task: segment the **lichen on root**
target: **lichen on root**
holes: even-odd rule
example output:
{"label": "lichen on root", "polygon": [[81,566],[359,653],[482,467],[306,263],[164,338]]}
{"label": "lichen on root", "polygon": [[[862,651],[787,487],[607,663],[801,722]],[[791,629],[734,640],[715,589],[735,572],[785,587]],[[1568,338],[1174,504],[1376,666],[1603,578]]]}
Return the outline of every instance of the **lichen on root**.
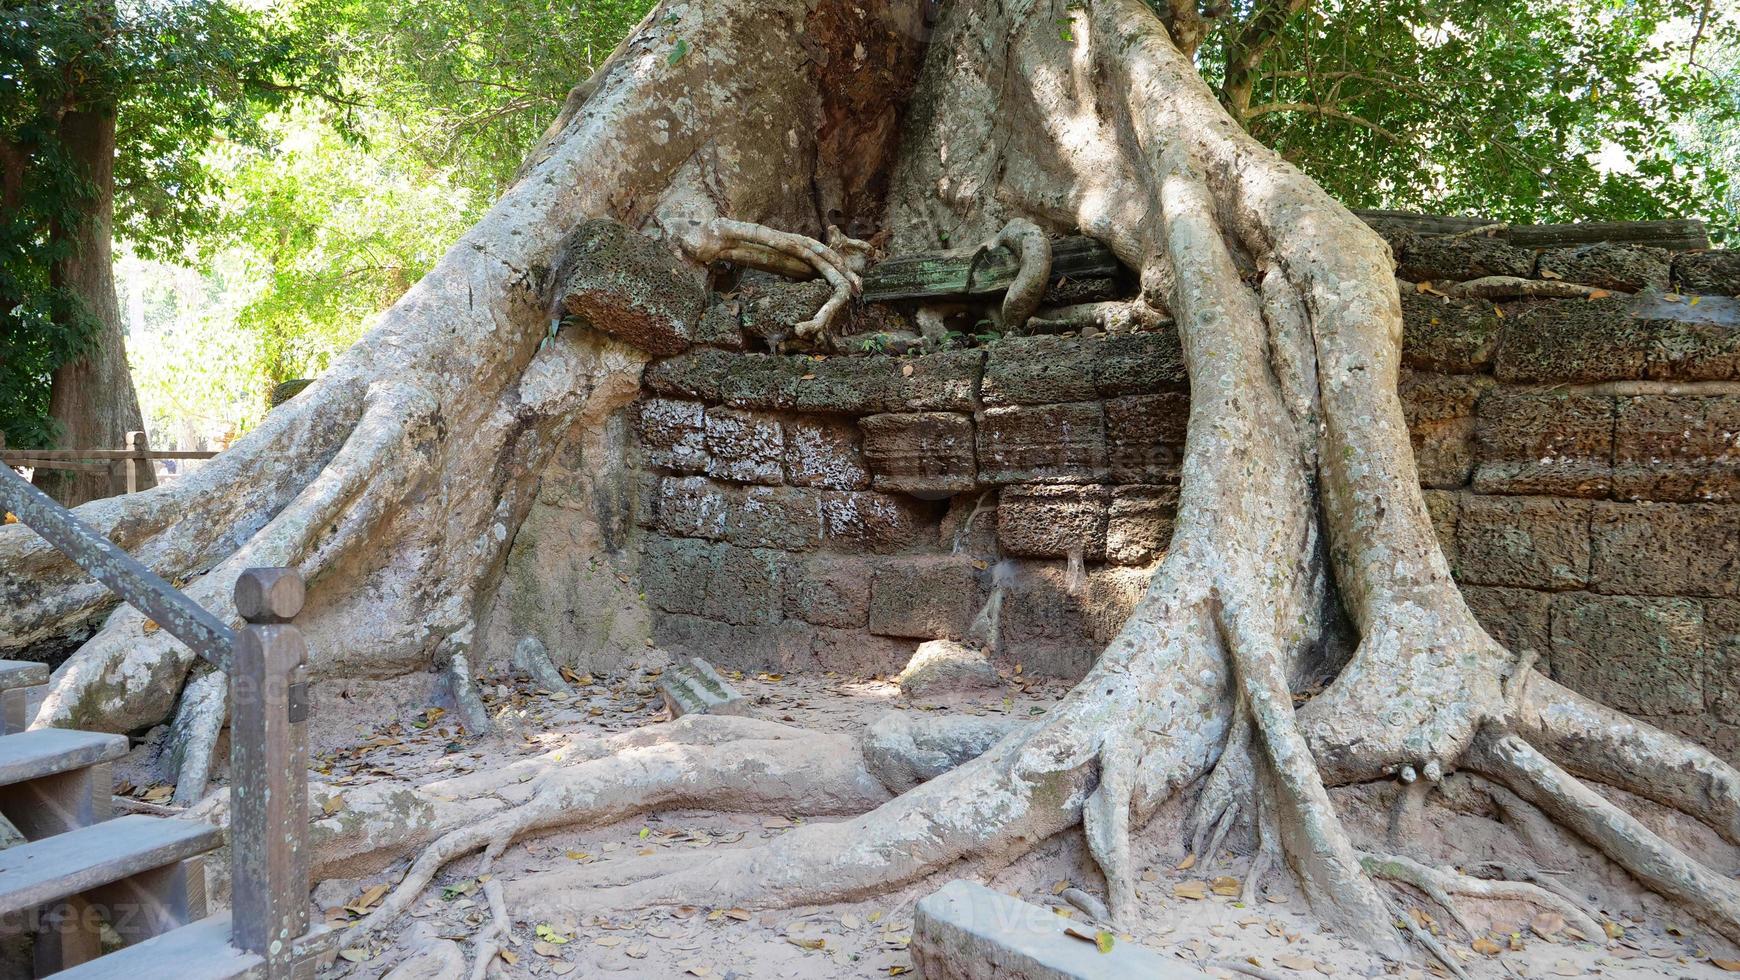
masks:
{"label": "lichen on root", "polygon": [[[538,291],[568,229],[597,216],[666,235],[673,252],[824,276],[835,288],[814,329],[837,313],[854,282],[835,217],[886,221],[896,251],[1076,229],[1098,238],[1140,276],[1145,298],[1176,321],[1192,391],[1174,537],[1134,612],[1082,682],[1036,723],[944,751],[893,753],[911,772],[880,779],[863,744],[718,719],[649,728],[539,776],[530,801],[442,835],[367,929],[385,926],[449,860],[552,827],[705,799],[738,809],[805,808],[849,817],[701,860],[617,862],[507,881],[499,900],[525,918],[666,904],[795,905],[865,897],[979,856],[1006,860],[1079,825],[1104,878],[1109,914],[1125,923],[1140,915],[1130,845],[1166,800],[1200,787],[1195,836],[1210,847],[1242,823],[1259,841],[1247,894],[1284,865],[1328,923],[1392,958],[1435,938],[1396,930],[1386,880],[1444,895],[1495,890],[1550,906],[1549,891],[1476,884],[1356,843],[1331,802],[1330,787],[1384,780],[1438,784],[1462,768],[1494,782],[1731,941],[1740,942],[1740,888],[1588,786],[1605,782],[1702,821],[1730,842],[1740,841],[1740,773],[1703,750],[1572,694],[1486,635],[1459,594],[1429,522],[1397,393],[1400,302],[1385,243],[1306,177],[1238,129],[1148,5],[1138,0],[954,0],[924,45],[921,1],[865,7],[828,0],[664,3],[563,112],[513,189],[344,362],[223,465],[261,513],[237,542],[206,537],[178,545],[160,506],[233,516],[239,505],[208,482],[87,511],[125,538],[129,516],[149,525],[136,542],[170,575],[201,574],[195,593],[221,597],[240,562],[300,564],[315,582],[357,572],[358,541],[387,542],[361,577],[385,576],[399,604],[332,605],[313,627],[335,642],[371,641],[378,622],[412,623],[394,642],[426,652],[467,634],[557,433],[600,420],[636,393],[640,359],[585,332],[544,346],[546,303]],[[120,613],[59,674],[48,722],[152,723],[187,669],[163,639],[122,657],[140,626]],[[72,599],[21,591],[13,636],[99,612],[99,598],[74,589]],[[55,564],[11,530],[0,535],[0,561],[55,579]],[[891,159],[885,207],[850,163]],[[849,91],[868,119],[843,153],[840,93]],[[268,466],[266,446],[307,449],[292,465]],[[890,100],[912,88],[904,133]],[[749,764],[785,773],[777,781],[750,776]],[[1296,706],[1311,680],[1328,684]]]}

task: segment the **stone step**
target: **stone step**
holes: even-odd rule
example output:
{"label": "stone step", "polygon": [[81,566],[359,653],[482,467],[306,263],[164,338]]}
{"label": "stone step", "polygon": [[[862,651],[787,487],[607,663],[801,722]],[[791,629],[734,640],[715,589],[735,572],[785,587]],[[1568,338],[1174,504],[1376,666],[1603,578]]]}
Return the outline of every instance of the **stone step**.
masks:
{"label": "stone step", "polygon": [[37,686],[48,682],[50,672],[46,664],[26,661],[0,660],[0,692],[23,687]]}
{"label": "stone step", "polygon": [[32,718],[46,691],[50,673],[45,664],[23,661],[0,660],[0,735],[23,731]]}
{"label": "stone step", "polygon": [[665,670],[658,686],[672,719],[688,714],[746,715],[751,703],[706,661],[699,657],[690,657],[687,662],[675,664]]}
{"label": "stone step", "polygon": [[[1055,913],[966,880],[955,880],[918,902],[910,949],[917,975],[924,980],[1092,980],[1207,980],[1208,975],[1140,946],[1115,940],[1108,952],[1102,952],[1092,940],[1097,931],[1088,923],[1063,918]],[[1073,927],[1091,938],[1083,939],[1066,931]]]}
{"label": "stone step", "polygon": [[230,945],[231,921],[229,913],[225,912],[179,928],[52,975],[57,980],[226,980],[263,975],[265,962],[258,954],[244,953]]}
{"label": "stone step", "polygon": [[46,906],[210,851],[221,843],[222,830],[203,823],[141,815],[128,815],[0,851],[0,916]]}
{"label": "stone step", "polygon": [[125,735],[47,728],[0,737],[0,786],[10,785],[113,761],[125,755],[130,747]]}

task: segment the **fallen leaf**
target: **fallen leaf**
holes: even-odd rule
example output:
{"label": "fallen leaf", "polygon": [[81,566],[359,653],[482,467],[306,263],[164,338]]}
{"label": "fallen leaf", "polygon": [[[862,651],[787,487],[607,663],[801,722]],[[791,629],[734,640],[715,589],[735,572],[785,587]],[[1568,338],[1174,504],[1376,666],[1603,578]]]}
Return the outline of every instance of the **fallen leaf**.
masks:
{"label": "fallen leaf", "polygon": [[539,955],[551,958],[559,958],[561,954],[561,948],[556,944],[544,941],[538,941],[533,943],[533,951]]}
{"label": "fallen leaf", "polygon": [[535,932],[539,939],[558,945],[569,943],[570,938],[548,924],[538,924],[535,928]]}
{"label": "fallen leaf", "polygon": [[1603,924],[1603,929],[1609,939],[1618,939],[1624,936],[1624,931],[1623,927],[1612,921],[1605,921]]}
{"label": "fallen leaf", "polygon": [[519,960],[518,954],[506,949],[498,950],[500,958],[511,966],[516,964]]}
{"label": "fallen leaf", "polygon": [[911,364],[907,364],[902,367],[902,372],[903,377],[911,377],[914,373],[914,366]]}
{"label": "fallen leaf", "polygon": [[1550,938],[1564,931],[1566,926],[1563,916],[1557,912],[1543,911],[1531,918],[1530,929],[1543,938]]}
{"label": "fallen leaf", "polygon": [[1220,896],[1238,896],[1240,889],[1240,883],[1237,878],[1229,876],[1218,876],[1210,883],[1213,893]]}
{"label": "fallen leaf", "polygon": [[1587,294],[1587,298],[1591,300],[1605,298],[1611,295],[1609,291],[1604,289],[1594,289]]}
{"label": "fallen leaf", "polygon": [[642,959],[646,957],[648,953],[648,948],[643,944],[632,944],[624,949],[624,954],[629,957],[635,959]]}
{"label": "fallen leaf", "polygon": [[550,969],[552,974],[559,976],[564,976],[574,971],[579,965],[570,961],[562,961],[551,965]]}
{"label": "fallen leaf", "polygon": [[617,936],[603,936],[595,940],[595,944],[609,948],[619,945],[624,941],[623,937]]}
{"label": "fallen leaf", "polygon": [[343,794],[335,794],[327,797],[322,800],[321,807],[324,815],[330,816],[336,813],[344,807],[344,798]]}
{"label": "fallen leaf", "polygon": [[360,916],[365,915],[371,907],[380,901],[385,895],[389,888],[389,884],[383,883],[366,890],[356,901],[344,907]]}
{"label": "fallen leaf", "polygon": [[148,635],[158,631],[161,627],[153,620],[147,619],[142,622],[142,632]]}
{"label": "fallen leaf", "polygon": [[824,938],[816,937],[795,937],[789,936],[785,938],[790,943],[801,948],[812,950],[819,950],[824,949],[826,944]]}
{"label": "fallen leaf", "polygon": [[1274,958],[1275,964],[1284,968],[1297,971],[1306,972],[1315,970],[1317,965],[1315,960],[1305,957],[1292,954],[1282,954]]}
{"label": "fallen leaf", "polygon": [[725,911],[725,916],[738,921],[748,921],[752,917],[750,912],[741,908],[733,908]]}
{"label": "fallen leaf", "polygon": [[1561,959],[1554,964],[1553,973],[1560,976],[1572,977],[1585,976],[1585,971],[1571,963],[1570,961]]}
{"label": "fallen leaf", "polygon": [[1172,890],[1175,897],[1193,900],[1200,900],[1206,897],[1206,887],[1203,882],[1194,880],[1175,884]]}
{"label": "fallen leaf", "polygon": [[1740,960],[1721,959],[1711,957],[1710,963],[1720,969],[1727,972],[1740,972]]}
{"label": "fallen leaf", "polygon": [[1179,871],[1185,871],[1194,867],[1197,860],[1196,854],[1193,852],[1186,855],[1184,859],[1177,865],[1174,870]]}
{"label": "fallen leaf", "polygon": [[348,961],[357,963],[364,962],[370,959],[371,955],[366,949],[360,948],[348,948],[340,951],[339,955]]}
{"label": "fallen leaf", "polygon": [[1497,956],[1503,951],[1503,947],[1486,937],[1478,937],[1470,944],[1472,949],[1479,953],[1489,956]]}

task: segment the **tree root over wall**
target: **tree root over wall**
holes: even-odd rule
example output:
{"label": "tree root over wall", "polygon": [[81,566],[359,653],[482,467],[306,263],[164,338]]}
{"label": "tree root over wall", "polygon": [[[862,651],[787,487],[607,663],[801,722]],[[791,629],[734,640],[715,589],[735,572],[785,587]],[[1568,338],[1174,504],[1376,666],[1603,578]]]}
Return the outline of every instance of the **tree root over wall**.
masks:
{"label": "tree root over wall", "polygon": [[[844,740],[812,754],[779,725],[685,721],[602,745],[598,757],[542,775],[530,802],[437,839],[366,929],[383,927],[448,859],[567,822],[612,820],[649,807],[686,804],[858,814],[705,859],[624,861],[506,882],[506,906],[525,918],[666,904],[791,906],[865,897],[984,854],[1008,858],[1079,825],[1102,872],[1112,918],[1138,916],[1129,843],[1165,800],[1196,791],[1193,833],[1204,842],[1246,825],[1261,843],[1248,888],[1285,866],[1325,921],[1389,957],[1409,955],[1379,880],[1401,881],[1443,899],[1501,890],[1574,918],[1579,909],[1543,886],[1468,879],[1354,842],[1331,803],[1328,787],[1382,780],[1438,784],[1459,770],[1477,774],[1578,837],[1730,941],[1740,942],[1740,889],[1724,874],[1668,843],[1583,781],[1609,784],[1686,814],[1740,845],[1740,774],[1704,750],[1573,694],[1489,638],[1459,595],[1428,519],[1396,390],[1402,321],[1389,251],[1365,225],[1229,119],[1155,14],[1140,0],[953,0],[927,40],[923,2],[856,6],[828,1],[674,0],[661,6],[573,100],[505,197],[332,372],[196,478],[150,493],[86,506],[82,514],[217,609],[244,565],[297,564],[316,584],[312,645],[462,650],[552,444],[635,397],[640,356],[579,330],[546,345],[545,277],[568,229],[597,216],[656,232],[693,257],[816,269],[835,285],[835,309],[854,286],[850,264],[819,240],[839,214],[880,214],[844,175],[859,161],[894,159],[885,208],[896,251],[992,238],[1018,218],[1053,233],[1076,229],[1106,242],[1178,324],[1192,394],[1175,536],[1134,613],[1082,682],[1044,717],[914,787],[882,781]],[[187,672],[188,653],[121,610],[60,670],[40,722],[131,729],[164,719]],[[8,568],[0,632],[17,644],[101,613],[101,597],[19,529],[0,531],[0,567]],[[905,131],[867,124],[841,152],[839,92],[864,100],[862,118],[892,118],[874,94],[912,90]],[[1328,685],[1298,706],[1293,693],[1314,678]],[[859,70],[888,84],[845,84]]]}

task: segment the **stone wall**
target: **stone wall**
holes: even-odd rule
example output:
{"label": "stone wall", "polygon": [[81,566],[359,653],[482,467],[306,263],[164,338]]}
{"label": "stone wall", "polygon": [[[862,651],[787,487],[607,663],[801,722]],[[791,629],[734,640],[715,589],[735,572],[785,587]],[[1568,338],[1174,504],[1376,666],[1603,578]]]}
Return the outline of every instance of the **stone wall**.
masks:
{"label": "stone wall", "polygon": [[[1181,350],[1170,328],[1120,335],[1007,337],[981,347],[915,356],[768,354],[745,349],[769,330],[770,301],[715,304],[696,333],[703,345],[651,365],[630,419],[640,468],[619,578],[638,580],[654,645],[737,669],[891,674],[925,638],[973,636],[991,643],[1000,662],[1030,673],[1079,677],[1128,612],[1170,536],[1188,400]],[[1578,689],[1735,756],[1740,740],[1740,420],[1740,303],[1740,255],[1600,245],[1535,253],[1484,237],[1426,238],[1395,236],[1405,313],[1403,396],[1426,493],[1448,557],[1478,616],[1502,642],[1538,653],[1542,669]],[[1449,301],[1437,286],[1491,274],[1590,284],[1613,293],[1589,300]]]}

